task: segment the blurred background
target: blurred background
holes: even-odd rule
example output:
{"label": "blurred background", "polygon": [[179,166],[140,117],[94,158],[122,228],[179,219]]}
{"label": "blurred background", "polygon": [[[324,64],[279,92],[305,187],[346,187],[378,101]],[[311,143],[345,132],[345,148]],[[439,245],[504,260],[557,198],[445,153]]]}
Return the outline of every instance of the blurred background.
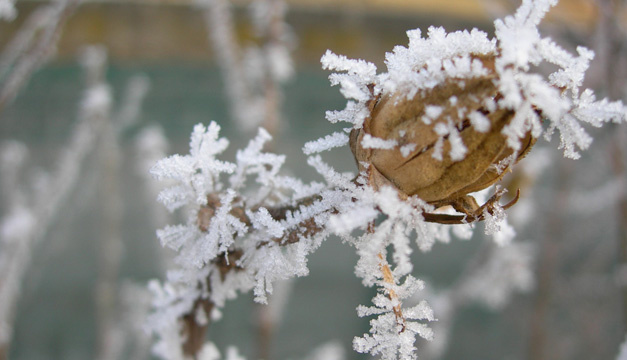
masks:
{"label": "blurred background", "polygon": [[[516,11],[518,0],[289,0],[277,10],[273,25],[258,24],[259,5],[242,0],[220,9],[222,1],[152,0],[100,1],[17,1],[0,23],[0,343],[0,359],[149,359],[150,342],[143,325],[150,299],[144,287],[151,278],[163,279],[172,255],[160,248],[155,229],[181,221],[181,214],[169,214],[155,201],[159,186],[146,173],[152,164],[165,155],[188,152],[189,135],[195,123],[216,120],[231,143],[223,159],[232,160],[237,149],[245,145],[261,123],[274,133],[273,151],[289,155],[284,170],[307,181],[322,180],[306,164],[302,145],[342,127],[325,121],[324,111],[342,109],[346,100],[331,86],[318,61],[326,50],[373,62],[384,72],[384,55],[396,45],[407,45],[406,30],[442,25],[448,31],[477,28],[492,34],[493,20]],[[509,214],[517,236],[511,252],[495,245],[478,230],[470,240],[451,239],[450,244],[437,244],[429,253],[415,253],[415,276],[428,282],[424,295],[436,309],[436,344],[419,344],[421,359],[615,359],[625,335],[627,302],[627,200],[626,195],[627,137],[625,128],[610,124],[602,129],[589,129],[596,140],[577,162],[563,159],[556,139],[541,142],[506,182],[512,189],[521,188],[522,200]],[[331,238],[310,259],[310,276],[283,285],[279,312],[273,312],[271,339],[262,340],[260,323],[269,315],[246,294],[225,306],[222,320],[211,326],[208,335],[222,349],[235,344],[248,359],[255,359],[260,347],[270,346],[270,359],[302,359],[323,343],[345,348],[345,359],[366,359],[351,350],[351,340],[369,330],[368,319],[357,318],[356,305],[369,303],[374,290],[363,287],[352,271],[357,257],[349,246]],[[614,100],[626,98],[626,5],[619,0],[561,0],[542,25],[542,33],[572,52],[580,44],[596,51],[585,85]],[[341,170],[356,171],[349,148],[343,148],[324,158]],[[252,103],[262,98],[266,117],[256,120],[233,104],[238,97]],[[3,0],[0,6],[11,8],[13,1]],[[258,51],[274,46],[278,53]],[[465,290],[468,283],[475,284],[474,292]],[[512,278],[494,276],[511,271]]]}

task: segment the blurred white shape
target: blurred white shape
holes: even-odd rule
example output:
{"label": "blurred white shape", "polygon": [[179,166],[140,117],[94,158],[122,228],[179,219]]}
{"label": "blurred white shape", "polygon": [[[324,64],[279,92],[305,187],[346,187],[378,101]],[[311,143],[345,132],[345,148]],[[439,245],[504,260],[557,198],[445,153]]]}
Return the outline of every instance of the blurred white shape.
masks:
{"label": "blurred white shape", "polygon": [[507,304],[514,293],[530,291],[534,285],[533,260],[534,247],[528,243],[512,243],[508,245],[494,247],[489,257],[482,266],[475,271],[465,282],[462,286],[464,297],[478,301],[495,310],[500,309]]}
{"label": "blurred white shape", "polygon": [[17,12],[14,5],[14,0],[0,0],[0,19],[8,21],[10,21],[14,20],[17,15]]}
{"label": "blurred white shape", "polygon": [[627,360],[627,336],[625,340],[620,346],[619,351],[619,352],[616,358],[616,360]]}
{"label": "blurred white shape", "polygon": [[305,357],[305,360],[344,360],[346,351],[342,345],[337,341],[331,341],[318,346],[313,350],[309,355]]}

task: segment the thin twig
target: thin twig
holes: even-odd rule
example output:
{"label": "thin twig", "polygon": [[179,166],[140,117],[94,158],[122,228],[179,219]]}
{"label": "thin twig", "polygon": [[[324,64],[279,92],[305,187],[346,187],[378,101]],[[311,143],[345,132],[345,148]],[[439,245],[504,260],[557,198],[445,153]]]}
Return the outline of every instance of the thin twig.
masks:
{"label": "thin twig", "polygon": [[[400,333],[404,332],[406,328],[406,321],[404,317],[402,312],[401,303],[395,291],[390,288],[387,292],[389,299],[393,302],[398,302],[398,304],[392,307],[394,312],[397,324],[401,325],[401,330],[398,332]],[[383,281],[391,287],[396,285],[395,279],[387,261],[383,257],[382,253],[378,253],[379,262],[379,266],[383,276]]]}
{"label": "thin twig", "polygon": [[[40,12],[35,13],[36,20],[41,20],[42,17],[46,19],[45,25],[42,26],[42,32],[37,41],[30,48],[24,49],[22,45],[14,44],[13,50],[21,50],[22,54],[20,56],[12,55],[7,58],[8,61],[14,58],[14,65],[4,81],[0,90],[0,113],[7,104],[14,100],[19,91],[28,80],[34,71],[43,65],[55,51],[57,42],[60,36],[62,28],[66,21],[74,11],[82,0],[60,0],[49,6],[49,10],[45,12],[47,16],[43,16]],[[37,28],[34,28],[31,21],[27,21],[26,28],[24,33],[18,33],[20,40],[29,41],[34,41],[32,32],[36,32]],[[2,66],[6,66],[5,62]]]}
{"label": "thin twig", "polygon": [[225,0],[211,0],[202,2],[205,8],[205,20],[209,32],[209,36],[221,70],[232,116],[245,128],[251,121],[248,116],[255,115],[250,110],[252,99],[250,84],[247,83],[244,68],[242,65],[241,55],[242,51],[238,45],[234,26],[232,13],[229,7],[229,1]]}

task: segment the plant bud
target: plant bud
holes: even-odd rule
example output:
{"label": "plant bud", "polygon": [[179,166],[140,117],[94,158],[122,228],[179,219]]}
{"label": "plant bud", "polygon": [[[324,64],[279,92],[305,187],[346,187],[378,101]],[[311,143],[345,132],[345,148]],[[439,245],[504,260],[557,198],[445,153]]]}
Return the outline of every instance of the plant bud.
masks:
{"label": "plant bud", "polygon": [[[527,153],[536,141],[528,132],[520,141],[520,148],[515,150],[508,146],[506,137],[501,131],[513,118],[515,114],[512,110],[500,108],[496,105],[501,96],[495,83],[494,56],[474,57],[480,60],[487,71],[485,75],[467,78],[450,78],[433,88],[420,90],[411,99],[402,91],[378,96],[369,103],[370,115],[365,121],[362,128],[353,130],[350,139],[351,148],[361,170],[368,166],[370,184],[376,188],[383,185],[393,185],[404,196],[416,195],[431,204],[444,204],[485,188],[500,180],[509,168]],[[393,148],[377,148],[363,140],[372,137],[385,140],[389,144],[394,144]]]}

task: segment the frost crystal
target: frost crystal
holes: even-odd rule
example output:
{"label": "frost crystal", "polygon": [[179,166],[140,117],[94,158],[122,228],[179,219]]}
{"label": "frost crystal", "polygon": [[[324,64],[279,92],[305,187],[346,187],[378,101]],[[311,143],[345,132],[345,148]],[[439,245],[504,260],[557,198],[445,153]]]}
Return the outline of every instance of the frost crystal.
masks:
{"label": "frost crystal", "polygon": [[303,151],[306,155],[310,155],[314,153],[318,153],[323,151],[332,149],[333,148],[345,146],[348,142],[348,136],[343,133],[337,132],[330,135],[325,136],[324,138],[309,142],[304,145]]}
{"label": "frost crystal", "polygon": [[220,127],[213,121],[207,129],[201,124],[195,125],[190,142],[190,154],[185,156],[175,155],[159,161],[151,170],[151,174],[158,180],[169,179],[178,181],[179,185],[167,189],[160,193],[159,200],[171,211],[177,209],[191,201],[195,202],[200,205],[207,203],[206,195],[221,190],[221,185],[218,177],[223,173],[233,173],[236,165],[218,160],[214,157],[224,151],[228,145],[228,141],[224,138],[218,138]]}
{"label": "frost crystal", "polygon": [[[424,301],[415,306],[399,310],[399,301],[410,296],[418,290],[423,288],[423,283],[408,275],[405,282],[398,286],[391,286],[386,289],[389,293],[394,292],[399,298],[392,298],[380,293],[373,298],[374,307],[359,306],[357,310],[360,317],[378,315],[375,319],[370,321],[370,334],[366,334],[362,337],[356,337],[353,342],[354,349],[361,353],[369,353],[373,355],[381,355],[381,359],[389,360],[402,359],[416,359],[415,348],[414,344],[417,336],[430,340],[434,337],[430,328],[417,320],[435,321],[432,309]],[[402,320],[399,316],[402,311]]]}
{"label": "frost crystal", "polygon": [[393,140],[386,140],[379,138],[374,137],[366,133],[362,141],[362,146],[367,149],[390,149],[394,148],[397,144],[397,142]]}

